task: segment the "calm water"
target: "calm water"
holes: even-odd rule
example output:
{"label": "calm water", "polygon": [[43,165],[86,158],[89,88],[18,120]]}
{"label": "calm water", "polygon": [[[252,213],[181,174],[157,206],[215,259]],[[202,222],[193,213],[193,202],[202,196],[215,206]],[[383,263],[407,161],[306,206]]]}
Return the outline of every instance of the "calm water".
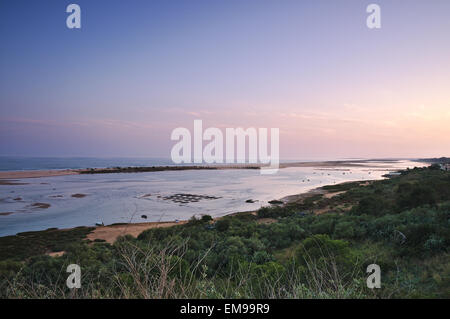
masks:
{"label": "calm water", "polygon": [[160,166],[173,165],[173,163],[170,159],[158,158],[103,158],[81,157],[18,157],[0,156],[0,171],[36,170],[61,169],[72,169],[95,168],[139,166]]}
{"label": "calm water", "polygon": [[[22,157],[0,156],[0,171],[40,170],[61,169],[76,169],[95,168],[140,166],[138,167],[153,166],[173,166],[174,164],[172,160],[168,158],[134,158],[130,157],[106,158],[80,157]],[[298,160],[283,160],[282,162],[286,163],[300,161]],[[177,166],[182,165],[193,165],[191,164],[176,164]]]}
{"label": "calm water", "polygon": [[[378,179],[389,170],[418,166],[415,162],[401,161],[396,163],[373,163],[374,167],[322,169],[308,168],[291,168],[281,169],[276,175],[260,175],[259,170],[212,170],[172,171],[141,173],[132,173],[85,175],[74,175],[17,180],[26,185],[0,185],[0,236],[15,234],[19,232],[45,229],[53,227],[64,228],[86,225],[93,225],[97,222],[108,224],[123,222],[164,221],[189,219],[192,215],[206,214],[220,216],[231,213],[256,209],[264,205],[269,201],[290,195],[305,192],[316,187],[345,181]],[[187,203],[178,203],[162,198],[179,193],[185,193],[218,197],[217,199],[201,199],[197,202]],[[36,203],[50,204],[48,208],[32,207]],[[73,193],[87,195],[81,198],[72,197]],[[256,203],[245,203],[249,199],[253,199]],[[145,214],[147,219],[140,218]]]}

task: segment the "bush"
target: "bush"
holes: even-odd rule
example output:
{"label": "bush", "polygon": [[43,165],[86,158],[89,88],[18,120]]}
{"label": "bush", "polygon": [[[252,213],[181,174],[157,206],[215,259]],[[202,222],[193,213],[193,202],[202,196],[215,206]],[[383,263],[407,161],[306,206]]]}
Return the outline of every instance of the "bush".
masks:
{"label": "bush", "polygon": [[372,194],[360,200],[357,207],[357,212],[360,214],[365,214],[375,216],[380,216],[384,214],[385,212],[391,205],[384,200],[381,196],[374,195]]}
{"label": "bush", "polygon": [[432,252],[436,252],[443,251],[446,249],[445,240],[435,235],[432,235],[425,243],[424,245],[425,249],[426,249]]}
{"label": "bush", "polygon": [[335,237],[340,238],[351,238],[355,237],[355,233],[354,228],[356,225],[352,222],[348,222],[344,221],[336,224],[334,233]]}
{"label": "bush", "polygon": [[396,204],[399,211],[410,209],[421,206],[426,205],[436,205],[436,194],[434,189],[428,186],[422,185],[412,184],[406,183],[408,184],[400,184],[397,190],[397,195]]}
{"label": "bush", "polygon": [[209,215],[202,215],[201,220],[204,224],[205,223],[212,221],[214,219]]}
{"label": "bush", "polygon": [[218,220],[215,225],[217,230],[220,232],[224,232],[228,230],[229,228],[231,223],[229,218],[223,218],[219,220]]}
{"label": "bush", "polygon": [[349,269],[353,267],[355,262],[354,257],[350,250],[348,242],[341,240],[333,240],[327,235],[314,235],[302,241],[300,248],[297,251],[297,257],[300,263],[304,265],[314,265],[323,268],[331,268],[335,265],[342,269]]}

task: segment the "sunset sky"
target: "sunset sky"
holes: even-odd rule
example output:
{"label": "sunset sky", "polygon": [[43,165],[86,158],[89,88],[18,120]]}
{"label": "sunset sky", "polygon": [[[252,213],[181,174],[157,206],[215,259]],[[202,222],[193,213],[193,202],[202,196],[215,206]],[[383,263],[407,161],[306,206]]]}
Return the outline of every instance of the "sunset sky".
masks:
{"label": "sunset sky", "polygon": [[[64,0],[43,1],[1,0],[0,8],[0,155],[41,156],[130,156],[169,157],[174,142],[170,140],[171,131],[179,126],[192,129],[194,119],[202,119],[205,127],[263,127],[280,129],[280,150],[282,159],[326,159],[356,157],[419,157],[450,156],[450,1],[446,0],[339,0],[279,0],[173,1]],[[66,27],[66,5],[78,3],[82,11],[82,28],[74,31]],[[381,5],[382,29],[368,30],[366,8],[371,2]]]}

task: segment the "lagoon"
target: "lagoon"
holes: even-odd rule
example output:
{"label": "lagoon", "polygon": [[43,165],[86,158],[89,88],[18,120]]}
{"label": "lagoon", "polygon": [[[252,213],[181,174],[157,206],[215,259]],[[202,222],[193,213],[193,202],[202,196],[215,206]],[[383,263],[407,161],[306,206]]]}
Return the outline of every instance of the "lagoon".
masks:
{"label": "lagoon", "polygon": [[17,185],[0,185],[0,236],[12,235],[21,232],[43,230],[50,228],[69,228],[79,226],[93,226],[100,221],[105,224],[162,221],[186,220],[195,215],[207,214],[216,217],[238,212],[255,210],[268,204],[271,200],[305,192],[321,186],[349,181],[380,179],[385,174],[391,171],[408,167],[420,166],[418,162],[405,161],[364,163],[367,166],[322,168],[318,167],[293,167],[280,169],[276,175],[261,175],[259,170],[247,169],[197,170],[81,175],[73,175],[16,180]]}

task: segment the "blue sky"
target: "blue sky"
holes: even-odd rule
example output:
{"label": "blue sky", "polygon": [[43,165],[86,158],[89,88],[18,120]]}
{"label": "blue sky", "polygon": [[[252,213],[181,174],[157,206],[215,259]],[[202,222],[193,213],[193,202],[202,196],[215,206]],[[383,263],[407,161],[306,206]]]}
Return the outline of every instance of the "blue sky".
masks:
{"label": "blue sky", "polygon": [[[3,0],[0,5],[0,155],[51,156],[170,156],[170,131],[179,126],[191,128],[194,119],[204,119],[205,126],[226,127],[280,127],[281,156],[287,158],[380,157],[438,156],[450,149],[449,128],[450,112],[450,36],[450,2],[445,0],[377,1],[346,0],[284,1],[249,0],[205,1],[99,1],[41,1]],[[370,31],[366,26],[366,6],[372,2],[380,4],[382,11],[382,29]],[[78,3],[82,11],[82,29],[73,31],[66,27],[66,5]]]}

